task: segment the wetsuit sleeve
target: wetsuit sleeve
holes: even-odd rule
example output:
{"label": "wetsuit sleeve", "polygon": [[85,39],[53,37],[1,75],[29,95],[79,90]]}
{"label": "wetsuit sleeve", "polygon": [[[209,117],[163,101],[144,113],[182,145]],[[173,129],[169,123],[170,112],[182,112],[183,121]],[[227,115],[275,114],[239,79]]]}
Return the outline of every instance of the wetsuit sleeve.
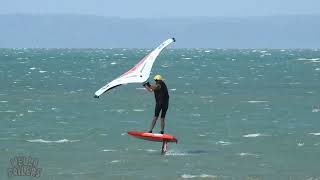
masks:
{"label": "wetsuit sleeve", "polygon": [[153,90],[153,91],[161,89],[161,85],[159,84],[154,84],[156,85],[151,85],[149,88]]}

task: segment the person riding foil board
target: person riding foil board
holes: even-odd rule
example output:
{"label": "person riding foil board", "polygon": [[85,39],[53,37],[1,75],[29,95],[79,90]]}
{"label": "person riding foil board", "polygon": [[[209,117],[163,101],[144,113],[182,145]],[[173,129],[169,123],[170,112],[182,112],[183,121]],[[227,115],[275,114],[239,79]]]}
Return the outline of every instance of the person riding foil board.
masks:
{"label": "person riding foil board", "polygon": [[161,129],[160,133],[163,134],[164,134],[165,123],[165,119],[166,113],[168,109],[169,103],[169,95],[167,87],[163,80],[162,76],[158,74],[159,75],[154,76],[155,84],[152,85],[148,82],[143,83],[143,86],[150,92],[154,92],[155,99],[156,103],[155,106],[155,110],[153,119],[151,123],[151,127],[150,128],[149,133],[152,133],[152,131],[156,123],[161,112],[160,120],[161,122]]}

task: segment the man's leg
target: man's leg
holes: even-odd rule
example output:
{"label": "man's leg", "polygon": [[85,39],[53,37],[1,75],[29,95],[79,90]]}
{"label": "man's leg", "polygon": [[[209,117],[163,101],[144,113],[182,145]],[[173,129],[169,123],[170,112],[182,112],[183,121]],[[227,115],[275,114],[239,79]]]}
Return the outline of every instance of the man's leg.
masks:
{"label": "man's leg", "polygon": [[159,116],[161,110],[161,106],[158,104],[156,104],[155,109],[154,117],[151,124],[150,131],[148,131],[152,133],[152,131],[154,127]]}
{"label": "man's leg", "polygon": [[155,125],[158,118],[159,117],[154,116],[154,117],[151,124],[150,131],[148,132],[152,133],[152,131]]}
{"label": "man's leg", "polygon": [[161,118],[160,116],[161,124],[161,132],[159,133],[164,134],[165,123],[165,119],[166,113],[168,109],[168,103],[169,102],[165,103],[162,105]]}
{"label": "man's leg", "polygon": [[161,133],[163,134],[164,133],[165,123],[165,118],[163,117],[160,118],[161,122]]}

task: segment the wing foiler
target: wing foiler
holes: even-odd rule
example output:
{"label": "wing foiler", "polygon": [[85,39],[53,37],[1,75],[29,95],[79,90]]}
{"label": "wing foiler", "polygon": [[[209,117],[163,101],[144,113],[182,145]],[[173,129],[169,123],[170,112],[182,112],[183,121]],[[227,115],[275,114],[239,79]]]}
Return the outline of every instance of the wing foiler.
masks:
{"label": "wing foiler", "polygon": [[141,83],[147,81],[150,75],[151,70],[154,62],[163,49],[173,42],[175,42],[175,38],[171,38],[165,41],[145,57],[133,67],[131,69],[112,81],[107,84],[101,88],[97,91],[96,91],[94,96],[95,98],[99,98],[102,94],[114,88],[123,84],[134,83]]}

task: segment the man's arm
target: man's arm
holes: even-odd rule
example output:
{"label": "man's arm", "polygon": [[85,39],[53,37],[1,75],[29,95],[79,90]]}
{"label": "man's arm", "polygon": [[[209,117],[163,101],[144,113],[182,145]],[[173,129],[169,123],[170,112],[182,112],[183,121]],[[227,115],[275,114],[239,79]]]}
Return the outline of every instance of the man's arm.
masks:
{"label": "man's arm", "polygon": [[158,90],[162,87],[161,86],[160,84],[156,84],[154,85],[150,85],[149,88],[153,91]]}
{"label": "man's arm", "polygon": [[160,84],[150,85],[150,83],[148,82],[146,83],[144,83],[143,86],[150,92],[157,90],[161,88],[161,85]]}

